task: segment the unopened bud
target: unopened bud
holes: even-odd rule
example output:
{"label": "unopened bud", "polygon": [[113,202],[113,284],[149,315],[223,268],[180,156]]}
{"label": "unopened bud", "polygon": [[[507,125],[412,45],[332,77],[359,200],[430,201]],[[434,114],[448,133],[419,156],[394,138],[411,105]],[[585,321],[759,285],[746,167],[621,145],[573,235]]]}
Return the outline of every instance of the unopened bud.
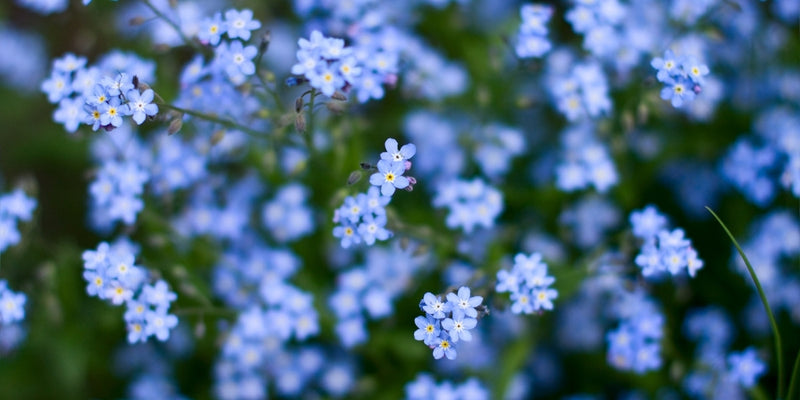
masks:
{"label": "unopened bud", "polygon": [[179,286],[181,292],[190,297],[197,298],[198,295],[199,297],[199,293],[196,288],[196,287],[186,282],[182,282]]}
{"label": "unopened bud", "polygon": [[183,280],[187,278],[188,277],[188,273],[185,267],[184,267],[180,265],[174,265],[172,269],[172,275],[177,279]]}
{"label": "unopened bud", "polygon": [[295,111],[298,113],[300,113],[304,104],[304,100],[303,97],[298,97],[295,101]]}
{"label": "unopened bud", "polygon": [[408,185],[403,189],[408,192],[412,192],[413,190],[413,186],[414,185],[410,184]]}
{"label": "unopened bud", "polygon": [[356,183],[361,179],[363,175],[361,171],[356,170],[356,171],[351,172],[351,173],[348,178],[347,183],[348,185],[352,185]]}
{"label": "unopened bud", "polygon": [[176,133],[181,130],[182,126],[182,120],[183,119],[179,118],[171,121],[168,127],[168,135],[172,135]]}
{"label": "unopened bud", "polygon": [[134,88],[137,89],[139,89],[139,79],[137,75],[134,75],[132,79],[132,83]]}
{"label": "unopened bud", "polygon": [[199,339],[204,337],[204,336],[206,332],[206,326],[204,322],[205,321],[200,320],[195,324],[194,333],[195,337]]}
{"label": "unopened bud", "polygon": [[409,182],[410,185],[414,185],[417,184],[417,180],[412,176],[407,176],[407,178]]}
{"label": "unopened bud", "polygon": [[347,96],[342,93],[338,91],[336,91],[331,97],[332,99],[342,101],[347,101]]}
{"label": "unopened bud", "polygon": [[272,31],[268,30],[262,35],[261,40],[261,42],[259,46],[259,53],[263,54],[264,53],[268,50],[269,45],[271,41],[271,32]]}
{"label": "unopened bud", "polygon": [[138,26],[143,24],[146,20],[144,17],[140,16],[138,16],[131,18],[129,21],[129,25],[132,26]]}
{"label": "unopened bud", "polygon": [[300,133],[305,133],[306,126],[306,122],[304,116],[304,114],[297,114],[295,118],[295,127],[299,134]]}
{"label": "unopened bud", "polygon": [[406,171],[410,169],[412,165],[411,161],[408,160],[404,160],[404,166]]}
{"label": "unopened bud", "polygon": [[644,103],[640,103],[637,108],[637,119],[639,124],[645,124],[647,121],[649,116],[649,112],[648,108]]}
{"label": "unopened bud", "polygon": [[344,111],[346,103],[337,101],[338,102],[326,102],[325,104],[327,109],[331,112],[336,114],[340,114]]}
{"label": "unopened bud", "polygon": [[212,146],[213,146],[217,144],[225,138],[226,132],[223,128],[219,130],[215,131],[212,136],[210,142]]}
{"label": "unopened bud", "polygon": [[635,121],[632,112],[628,111],[626,111],[622,113],[621,118],[621,123],[625,131],[626,132],[630,132],[634,129],[635,125]]}

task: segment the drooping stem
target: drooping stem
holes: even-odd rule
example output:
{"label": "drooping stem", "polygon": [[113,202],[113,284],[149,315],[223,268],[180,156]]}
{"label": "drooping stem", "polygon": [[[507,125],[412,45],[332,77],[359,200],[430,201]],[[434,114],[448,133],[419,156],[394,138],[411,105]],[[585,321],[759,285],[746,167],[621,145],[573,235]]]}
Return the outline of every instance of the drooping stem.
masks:
{"label": "drooping stem", "polygon": [[179,112],[211,122],[217,123],[231,129],[239,130],[255,137],[263,137],[263,133],[231,120],[223,118],[217,116],[179,107],[169,104],[157,104],[161,107]]}
{"label": "drooping stem", "polygon": [[762,287],[752,266],[741,247],[727,227],[712,209],[705,207],[714,217],[724,230],[733,243],[744,262],[749,273],[755,285],[760,298],[769,318],[774,337],[776,357],[778,366],[778,399],[784,399],[785,388],[784,375],[783,356],[781,339],[777,324]]}

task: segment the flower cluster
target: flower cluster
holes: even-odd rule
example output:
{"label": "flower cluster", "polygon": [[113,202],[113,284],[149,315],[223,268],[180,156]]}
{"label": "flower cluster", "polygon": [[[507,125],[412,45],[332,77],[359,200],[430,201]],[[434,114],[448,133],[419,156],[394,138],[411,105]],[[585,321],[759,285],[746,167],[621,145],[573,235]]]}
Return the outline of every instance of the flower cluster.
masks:
{"label": "flower cluster", "polygon": [[587,123],[570,127],[562,133],[563,161],[558,164],[555,170],[556,178],[556,186],[561,190],[569,192],[586,188],[593,185],[599,193],[605,192],[618,183],[619,178],[612,159],[607,148],[595,136],[594,125]]}
{"label": "flower cluster", "polygon": [[336,333],[344,347],[349,348],[364,342],[368,339],[368,331],[366,327],[366,317],[375,320],[386,318],[394,312],[392,303],[411,283],[415,273],[420,267],[422,257],[412,255],[417,246],[410,246],[404,250],[397,244],[390,247],[371,247],[366,252],[364,265],[350,269],[338,275],[336,289],[327,301],[337,318]]}
{"label": "flower cluster", "polygon": [[58,103],[58,108],[54,111],[53,118],[56,122],[62,123],[67,131],[71,133],[76,131],[81,122],[91,126],[94,132],[101,128],[109,131],[121,126],[125,117],[130,117],[137,125],[141,125],[146,118],[156,116],[159,107],[153,103],[155,92],[139,83],[149,77],[149,73],[138,75],[140,66],[128,64],[123,72],[116,72],[113,59],[106,59],[107,65],[86,68],[86,59],[69,53],[54,61],[51,74],[41,85],[41,90],[48,95],[48,100],[52,103]]}
{"label": "flower cluster", "polygon": [[540,4],[526,4],[521,7],[520,12],[522,18],[522,22],[519,28],[515,50],[518,57],[522,58],[541,57],[551,49],[551,44],[547,38],[548,30],[546,25],[552,16],[553,10],[551,6]]}
{"label": "flower cluster", "polygon": [[662,90],[660,95],[662,99],[670,101],[673,107],[680,108],[685,104],[694,100],[696,95],[700,93],[705,82],[705,76],[709,74],[709,67],[693,57],[676,57],[671,50],[666,50],[663,57],[655,57],[651,62],[651,66],[657,70],[657,79],[666,85]]}
{"label": "flower cluster", "polygon": [[666,217],[659,213],[655,207],[651,205],[641,210],[632,212],[630,218],[633,235],[644,241],[635,262],[642,270],[642,275],[647,278],[652,277],[659,277],[667,272],[675,277],[685,269],[690,277],[694,277],[697,271],[702,268],[704,264],[692,246],[689,239],[684,238],[684,231],[680,228],[669,231],[666,227],[667,223]]}
{"label": "flower cluster", "polygon": [[625,21],[628,11],[627,7],[617,0],[607,0],[603,2],[578,0],[572,8],[566,13],[565,18],[571,25],[574,32],[584,34],[583,47],[590,51],[593,55],[599,58],[612,56],[619,48],[622,42],[618,30],[619,26]]}
{"label": "flower cluster", "polygon": [[555,282],[555,278],[548,275],[547,266],[542,260],[541,253],[533,253],[528,256],[520,252],[514,258],[514,264],[511,270],[501,269],[497,274],[496,292],[500,293],[509,292],[512,303],[511,310],[513,314],[530,314],[536,312],[541,313],[545,310],[553,310],[553,300],[558,297],[558,291],[549,287]]}
{"label": "flower cluster", "polygon": [[434,359],[440,359],[446,357],[451,360],[457,358],[456,344],[460,341],[472,341],[471,330],[477,326],[478,309],[483,301],[483,296],[472,296],[469,287],[460,287],[457,293],[448,293],[445,301],[429,292],[425,294],[420,304],[420,308],[427,315],[417,317],[414,321],[418,328],[414,333],[414,338],[429,346],[433,351]]}
{"label": "flower cluster", "polygon": [[467,233],[471,233],[477,225],[486,228],[491,228],[494,224],[497,217],[503,209],[503,197],[501,192],[495,188],[487,184],[482,180],[477,178],[470,181],[459,179],[454,179],[441,183],[433,200],[433,205],[438,208],[447,207],[450,211],[446,219],[446,225],[453,229],[460,227]]}
{"label": "flower cluster", "polygon": [[0,196],[0,254],[9,247],[19,243],[21,238],[18,226],[18,221],[30,221],[32,217],[33,212],[37,205],[36,200],[27,196],[21,189],[17,189],[12,192]]}
{"label": "flower cluster", "polygon": [[330,97],[337,91],[344,91],[347,85],[353,86],[362,73],[362,65],[356,58],[351,47],[346,47],[343,39],[325,37],[321,32],[315,30],[311,34],[309,40],[302,38],[298,40],[299,49],[297,53],[298,63],[292,67],[291,72],[296,75],[302,75],[308,80],[310,85]]}
{"label": "flower cluster", "polygon": [[244,41],[248,41],[251,37],[251,32],[262,27],[260,21],[253,19],[253,14],[252,10],[244,9],[240,11],[235,9],[230,9],[226,11],[223,19],[221,13],[217,13],[212,17],[206,17],[201,22],[201,27],[196,34],[201,43],[217,46],[220,42],[222,35],[227,34],[228,38],[232,40],[238,38]]}
{"label": "flower cluster", "polygon": [[796,197],[800,198],[800,127],[800,115],[786,107],[775,107],[765,111],[757,119],[754,125],[755,134],[741,137],[731,144],[720,164],[721,173],[747,200],[761,207],[769,205],[778,193],[778,185],[782,186],[788,190]]}
{"label": "flower cluster", "polygon": [[152,285],[147,283],[147,271],[142,267],[134,264],[136,249],[128,242],[120,241],[110,245],[104,241],[94,250],[87,250],[83,252],[84,268],[83,277],[87,283],[86,290],[89,295],[105,300],[117,306],[125,304],[127,310],[124,317],[128,330],[128,340],[130,344],[146,341],[151,335],[162,341],[168,340],[171,330],[177,326],[178,320],[176,316],[169,313],[170,304],[177,299],[176,294],[169,290],[168,284],[161,279]]}
{"label": "flower cluster", "polygon": [[617,328],[607,333],[606,338],[608,345],[607,360],[610,365],[618,369],[632,371],[638,374],[642,374],[648,371],[658,369],[662,364],[660,340],[663,336],[664,317],[655,304],[642,289],[631,292],[627,292],[620,290],[617,295],[612,312],[621,320]]}
{"label": "flower cluster", "polygon": [[686,338],[697,343],[696,366],[683,378],[683,386],[687,393],[696,398],[729,399],[745,398],[745,389],[752,388],[766,371],[766,365],[754,348],[750,347],[740,352],[728,351],[733,339],[734,328],[729,316],[721,309],[714,306],[701,309],[691,310],[684,322],[684,331]]}
{"label": "flower cluster", "polygon": [[609,93],[609,87],[605,73],[599,63],[595,61],[589,61],[576,63],[569,54],[559,53],[549,58],[548,63],[551,74],[546,85],[558,110],[571,122],[578,121],[588,117],[593,118],[608,114],[612,108],[612,103]]}
{"label": "flower cluster", "polygon": [[387,221],[385,207],[397,189],[411,190],[416,181],[413,177],[402,176],[411,166],[409,159],[415,155],[416,151],[415,145],[410,143],[398,148],[398,142],[392,138],[385,140],[386,151],[380,154],[381,159],[377,164],[377,171],[370,176],[370,184],[374,185],[366,193],[345,197],[344,204],[335,211],[333,222],[340,224],[333,229],[334,236],[341,239],[341,247],[347,248],[362,241],[369,246],[373,245],[376,240],[387,240],[393,233],[385,228]]}
{"label": "flower cluster", "polygon": [[279,392],[289,394],[299,390],[296,386],[308,381],[322,366],[312,360],[293,362],[291,368],[287,363],[300,355],[287,346],[290,341],[303,342],[319,333],[320,328],[313,295],[293,285],[289,279],[301,268],[301,260],[288,249],[274,249],[267,246],[252,235],[246,235],[229,247],[213,270],[214,294],[230,308],[238,313],[235,323],[227,330],[215,368],[215,389],[221,399],[261,398],[266,395],[266,378],[275,378]]}
{"label": "flower cluster", "polygon": [[[248,9],[240,10],[230,9],[225,12],[225,19],[223,20],[220,13],[216,13],[213,17],[204,19],[201,23],[202,28],[198,33],[198,39],[202,42],[214,46],[214,52],[215,56],[208,69],[211,74],[220,75],[224,73],[233,85],[241,85],[246,81],[247,77],[253,75],[256,70],[254,60],[258,52],[256,46],[243,44],[251,38],[251,31],[261,28],[261,23],[257,20],[253,20],[253,12]],[[229,41],[221,41],[222,34],[227,34]]]}
{"label": "flower cluster", "polygon": [[142,167],[131,161],[123,162],[108,161],[102,165],[89,189],[92,201],[93,216],[99,225],[110,225],[117,221],[121,221],[129,226],[135,223],[138,214],[145,205],[140,197],[144,190],[144,186],[150,176]]}
{"label": "flower cluster", "polygon": [[273,200],[265,204],[262,210],[262,219],[265,227],[267,227],[275,239],[280,242],[285,242],[292,241],[311,233],[314,229],[314,219],[311,211],[306,203],[308,195],[308,189],[299,184],[289,184],[279,189],[276,194]]}
{"label": "flower cluster", "polygon": [[455,384],[449,381],[445,381],[437,383],[431,375],[422,373],[418,375],[414,380],[406,384],[405,389],[406,395],[405,400],[412,400],[448,399],[455,400],[486,400],[490,399],[490,392],[481,382],[474,378],[471,378],[460,384]]}

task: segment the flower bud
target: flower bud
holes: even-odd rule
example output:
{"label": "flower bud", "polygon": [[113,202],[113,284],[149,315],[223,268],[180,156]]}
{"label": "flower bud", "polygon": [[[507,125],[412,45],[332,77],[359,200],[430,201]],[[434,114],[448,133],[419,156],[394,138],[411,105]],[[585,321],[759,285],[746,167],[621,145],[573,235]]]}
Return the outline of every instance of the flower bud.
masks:
{"label": "flower bud", "polygon": [[349,176],[347,181],[347,185],[352,185],[356,183],[361,179],[363,175],[361,171],[356,170],[356,171],[351,172]]}
{"label": "flower bud", "polygon": [[182,120],[181,118],[177,118],[173,120],[169,123],[168,130],[168,135],[172,135],[176,133],[181,130],[182,126]]}

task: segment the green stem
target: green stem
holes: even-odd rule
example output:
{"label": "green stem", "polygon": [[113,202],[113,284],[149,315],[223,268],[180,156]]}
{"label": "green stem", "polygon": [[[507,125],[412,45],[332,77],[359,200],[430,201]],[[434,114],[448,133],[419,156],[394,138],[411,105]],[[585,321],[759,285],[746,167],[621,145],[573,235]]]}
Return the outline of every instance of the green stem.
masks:
{"label": "green stem", "polygon": [[797,387],[798,381],[800,374],[800,352],[799,350],[794,364],[793,371],[786,399],[790,400],[794,397],[795,391]]}
{"label": "green stem", "polygon": [[163,20],[172,27],[185,43],[190,46],[202,53],[206,53],[206,49],[185,35],[177,24],[165,15],[159,10],[148,0],[142,0],[143,3],[159,18]]}
{"label": "green stem", "polygon": [[768,397],[761,386],[756,385],[747,391],[750,395],[750,397],[756,400],[768,400]]}
{"label": "green stem", "polygon": [[778,399],[785,399],[784,395],[785,391],[783,356],[781,340],[777,324],[765,294],[754,270],[744,252],[732,234],[715,212],[708,207],[705,207],[714,217],[724,230],[736,248],[739,254],[743,260],[752,279],[769,318],[775,341],[775,348],[778,367]]}
{"label": "green stem", "polygon": [[193,308],[181,308],[174,311],[174,315],[203,315],[207,314],[218,315],[226,315],[235,316],[238,312],[238,311],[226,308],[212,307],[195,307]]}
{"label": "green stem", "polygon": [[309,153],[311,154],[313,147],[314,121],[314,110],[315,98],[317,94],[316,89],[311,89],[310,92],[308,107],[308,116],[307,127],[306,132],[304,136]]}
{"label": "green stem", "polygon": [[159,106],[161,107],[179,112],[208,121],[220,124],[230,129],[239,130],[256,137],[263,137],[262,133],[228,119],[222,118],[217,116],[196,111],[175,106],[170,104],[160,103]]}

